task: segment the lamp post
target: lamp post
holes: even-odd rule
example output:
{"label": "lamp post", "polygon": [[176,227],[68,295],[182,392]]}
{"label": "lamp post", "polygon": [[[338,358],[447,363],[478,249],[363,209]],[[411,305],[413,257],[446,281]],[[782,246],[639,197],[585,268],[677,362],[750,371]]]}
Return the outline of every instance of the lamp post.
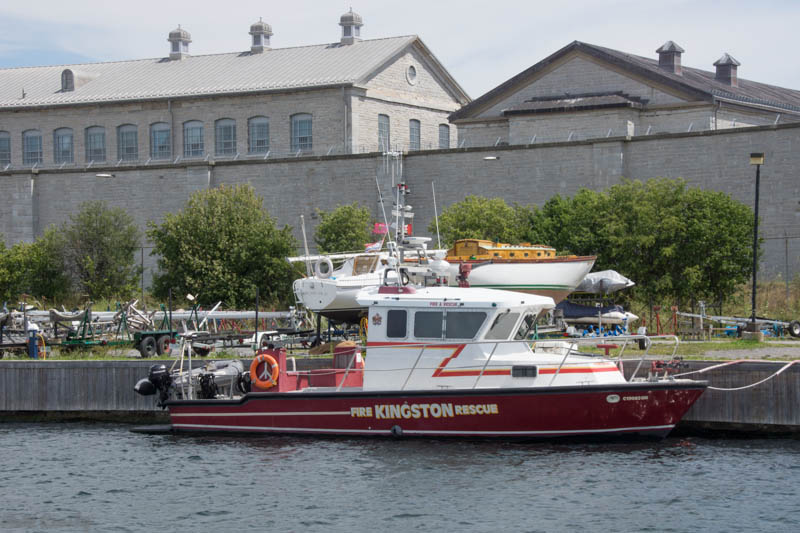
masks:
{"label": "lamp post", "polygon": [[764,162],[764,153],[750,153],[750,164],[756,166],[755,196],[754,217],[753,256],[752,281],[752,304],[751,327],[753,332],[757,331],[756,324],[756,310],[757,274],[758,260],[757,256],[758,246],[758,221],[759,199],[760,175],[760,167]]}

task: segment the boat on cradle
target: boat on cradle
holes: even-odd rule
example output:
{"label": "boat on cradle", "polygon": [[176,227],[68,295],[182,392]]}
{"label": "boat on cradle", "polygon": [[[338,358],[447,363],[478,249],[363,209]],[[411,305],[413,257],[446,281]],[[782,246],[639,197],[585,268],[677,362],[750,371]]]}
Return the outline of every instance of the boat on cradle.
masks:
{"label": "boat on cradle", "polygon": [[[398,248],[391,242],[390,251],[370,254],[349,254],[339,268],[333,269],[332,261],[337,259],[341,256],[311,256],[310,260],[315,262],[315,275],[295,280],[293,286],[296,301],[310,310],[334,321],[357,324],[366,313],[366,307],[357,302],[357,296],[360,291],[366,288],[379,286],[385,280],[391,283],[398,283],[398,264],[414,284],[423,285],[434,284],[443,279],[449,266],[431,255],[436,252],[427,250],[429,238],[405,236]],[[307,259],[304,257],[293,258],[290,261]]]}
{"label": "boat on cradle", "polygon": [[573,291],[589,272],[597,257],[568,255],[558,256],[554,248],[542,245],[532,245],[525,243],[514,245],[477,239],[462,239],[455,242],[453,247],[448,250],[445,260],[450,264],[450,281],[451,285],[468,283],[469,287],[490,288],[523,292],[552,297],[557,304]]}
{"label": "boat on cradle", "polygon": [[640,317],[626,310],[621,306],[610,302],[605,299],[611,294],[631,287],[635,285],[633,281],[613,270],[605,270],[587,274],[575,289],[570,298],[559,303],[556,307],[555,312],[567,325],[574,325],[621,326],[624,331]]}
{"label": "boat on cradle", "polygon": [[[423,286],[443,283],[450,266],[442,260],[445,254],[444,250],[429,250],[428,245],[432,238],[406,235],[406,222],[414,217],[411,207],[404,202],[409,190],[402,181],[396,187],[395,221],[391,226],[397,229],[396,239],[388,242],[384,251],[369,253],[352,253],[291,257],[287,258],[289,262],[304,262],[308,267],[308,276],[294,281],[293,290],[297,302],[308,309],[333,321],[357,324],[366,313],[366,308],[355,300],[360,290],[370,287],[377,287],[386,280],[397,284],[398,271],[402,270],[412,283]],[[335,269],[334,262],[343,262]]]}
{"label": "boat on cradle", "polygon": [[219,386],[202,371],[188,380],[158,364],[135,387],[140,394],[159,394],[159,404],[168,409],[173,432],[235,432],[334,435],[495,438],[537,438],[591,436],[666,436],[707,387],[707,382],[672,378],[651,373],[646,377],[635,377],[640,368],[651,368],[640,358],[631,380],[625,380],[621,360],[579,352],[574,348],[577,342],[529,340],[539,314],[554,307],[552,298],[507,291],[445,287],[416,288],[400,285],[383,285],[361,291],[356,300],[368,308],[369,323],[365,355],[356,345],[334,351],[331,368],[299,371],[284,350],[260,351],[241,380],[227,377],[228,386]]}

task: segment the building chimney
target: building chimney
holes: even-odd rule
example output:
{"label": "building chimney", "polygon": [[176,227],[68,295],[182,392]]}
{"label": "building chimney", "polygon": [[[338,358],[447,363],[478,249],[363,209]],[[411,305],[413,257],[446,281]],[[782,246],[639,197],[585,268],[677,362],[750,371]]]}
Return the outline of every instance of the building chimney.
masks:
{"label": "building chimney", "polygon": [[249,33],[252,37],[251,53],[256,54],[261,53],[266,50],[270,50],[270,38],[273,34],[271,27],[269,24],[263,22],[260,17],[259,21],[251,25]]}
{"label": "building chimney", "polygon": [[346,45],[350,45],[361,40],[360,33],[360,29],[363,25],[363,20],[361,16],[353,12],[351,7],[349,12],[342,15],[339,24],[342,28],[341,44]]}
{"label": "building chimney", "polygon": [[737,69],[740,64],[737,60],[725,52],[722,57],[712,64],[716,67],[716,72],[715,79],[724,84],[734,87],[738,87],[738,78]]}
{"label": "building chimney", "polygon": [[191,41],[191,37],[189,33],[179,25],[177,29],[174,30],[169,33],[168,41],[171,43],[169,59],[171,60],[181,60],[189,56],[188,50],[188,46]]}
{"label": "building chimney", "polygon": [[685,51],[673,41],[669,40],[656,50],[659,55],[659,67],[665,70],[678,75],[682,75],[681,60],[681,54]]}

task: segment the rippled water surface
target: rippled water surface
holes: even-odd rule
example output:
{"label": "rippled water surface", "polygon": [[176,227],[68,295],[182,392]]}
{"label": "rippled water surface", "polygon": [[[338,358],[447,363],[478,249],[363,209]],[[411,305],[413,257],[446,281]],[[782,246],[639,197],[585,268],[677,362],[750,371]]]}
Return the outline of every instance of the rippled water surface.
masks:
{"label": "rippled water surface", "polygon": [[659,442],[570,444],[389,440],[324,439],[285,437],[208,437],[132,434],[127,426],[91,424],[1,424],[0,429],[0,530],[7,531],[408,531],[503,531],[799,531],[800,523],[800,440],[745,440],[669,439]]}

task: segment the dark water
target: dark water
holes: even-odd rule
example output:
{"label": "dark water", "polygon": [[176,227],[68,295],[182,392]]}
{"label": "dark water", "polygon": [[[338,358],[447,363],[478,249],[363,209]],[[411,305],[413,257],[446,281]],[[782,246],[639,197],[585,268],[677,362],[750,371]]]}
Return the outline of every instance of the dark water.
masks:
{"label": "dark water", "polygon": [[1,424],[0,429],[0,530],[8,531],[468,531],[800,531],[800,440],[745,440],[669,439],[659,442],[571,444],[325,439],[282,437],[198,437],[131,434],[126,426],[87,424]]}

